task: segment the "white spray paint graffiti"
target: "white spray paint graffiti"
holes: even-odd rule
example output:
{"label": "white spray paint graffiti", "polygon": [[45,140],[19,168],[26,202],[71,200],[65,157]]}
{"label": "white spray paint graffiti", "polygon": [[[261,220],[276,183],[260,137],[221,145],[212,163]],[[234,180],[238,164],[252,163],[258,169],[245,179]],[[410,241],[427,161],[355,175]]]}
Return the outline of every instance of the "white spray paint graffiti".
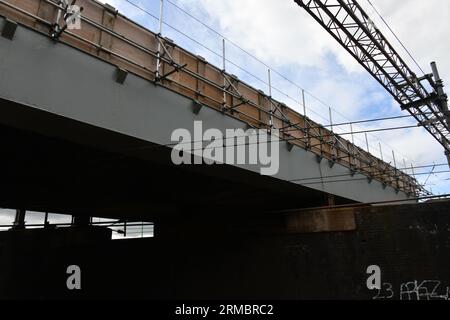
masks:
{"label": "white spray paint graffiti", "polygon": [[[450,286],[444,287],[440,280],[424,280],[420,282],[416,280],[400,284],[398,294],[399,292],[399,299],[404,301],[408,301],[431,300],[450,300]],[[377,289],[377,294],[373,298],[374,300],[389,299],[393,299],[396,297],[396,293],[392,284],[387,282],[382,284],[381,289]]]}

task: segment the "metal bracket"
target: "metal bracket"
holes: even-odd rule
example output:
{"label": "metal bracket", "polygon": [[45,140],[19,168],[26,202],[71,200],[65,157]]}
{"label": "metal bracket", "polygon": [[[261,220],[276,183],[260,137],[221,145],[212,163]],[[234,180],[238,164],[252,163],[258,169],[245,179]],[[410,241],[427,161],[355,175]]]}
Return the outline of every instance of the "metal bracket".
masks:
{"label": "metal bracket", "polygon": [[328,164],[330,168],[333,168],[336,163],[336,162],[332,160],[328,160]]}
{"label": "metal bracket", "polygon": [[193,113],[197,115],[198,115],[203,107],[203,106],[199,101],[195,100],[193,102]]}
{"label": "metal bracket", "polygon": [[324,158],[322,158],[324,157],[320,155],[316,155],[316,159],[317,163],[319,163],[320,164]]}
{"label": "metal bracket", "polygon": [[288,141],[286,142],[287,148],[287,149],[290,153],[293,149],[294,147],[294,145]]}
{"label": "metal bracket", "polygon": [[7,19],[6,19],[3,27],[1,35],[5,38],[11,40],[13,40],[17,27],[17,23],[11,20]]}
{"label": "metal bracket", "polygon": [[125,70],[118,67],[116,70],[116,82],[120,84],[124,84],[125,81],[128,75],[128,72]]}

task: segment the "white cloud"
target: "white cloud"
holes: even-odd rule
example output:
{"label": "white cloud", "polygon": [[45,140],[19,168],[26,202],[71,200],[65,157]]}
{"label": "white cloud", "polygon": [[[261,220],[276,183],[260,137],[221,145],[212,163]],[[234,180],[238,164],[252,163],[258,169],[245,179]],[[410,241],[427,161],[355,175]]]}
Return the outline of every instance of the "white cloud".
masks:
{"label": "white cloud", "polygon": [[276,64],[282,64],[315,66],[324,62],[325,51],[334,45],[327,35],[315,32],[318,26],[313,21],[301,13],[300,8],[292,1],[267,0],[263,2],[258,0],[239,1],[235,0],[227,1],[205,0],[196,1],[192,0],[185,0],[186,5],[201,5],[208,13],[212,17],[216,18],[222,31],[241,45],[251,50],[259,56]]}
{"label": "white cloud", "polygon": [[[450,14],[450,1],[444,0],[430,0],[426,1],[416,0],[399,1],[383,0],[372,1],[394,30],[401,40],[412,53],[414,57],[418,60],[425,72],[430,72],[429,63],[437,60],[443,77],[448,84],[450,80],[450,59],[448,55],[450,48],[450,43],[446,40],[450,38],[450,31],[448,18]],[[395,44],[401,54],[410,65],[417,69],[389,32],[384,32],[387,37]],[[381,28],[386,29],[380,19],[374,15],[374,19]],[[374,12],[370,9],[367,9],[368,12]]]}
{"label": "white cloud", "polygon": [[[265,0],[229,0],[225,1],[217,0],[180,0],[179,3],[186,8],[202,8],[196,12],[205,11],[211,20],[218,22],[221,31],[244,47],[276,65],[286,64],[319,67],[325,63],[324,58],[328,51],[332,52],[348,72],[365,72],[345,50],[338,45],[308,14],[293,1]],[[449,41],[444,41],[450,37],[450,29],[448,25],[448,16],[450,12],[450,2],[446,0],[433,0],[429,1],[415,0],[396,1],[388,0],[372,0],[376,7],[381,12],[402,41],[407,45],[426,69],[432,60],[438,60],[444,73],[450,78],[450,60],[446,54],[450,48]],[[378,26],[397,48],[399,52],[407,58],[403,51],[385,26],[365,0],[358,1],[366,10]]]}

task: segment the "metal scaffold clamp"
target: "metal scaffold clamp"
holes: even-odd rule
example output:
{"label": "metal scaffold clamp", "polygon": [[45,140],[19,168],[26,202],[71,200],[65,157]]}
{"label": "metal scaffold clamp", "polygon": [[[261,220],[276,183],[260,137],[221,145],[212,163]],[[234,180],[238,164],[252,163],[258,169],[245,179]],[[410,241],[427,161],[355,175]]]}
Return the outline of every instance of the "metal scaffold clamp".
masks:
{"label": "metal scaffold clamp", "polygon": [[55,23],[53,25],[50,34],[53,39],[58,40],[63,33],[66,29],[73,30],[81,29],[81,14],[84,8],[76,5],[76,0],[73,0],[69,5],[69,0],[59,0],[57,4],[58,8],[58,11]]}

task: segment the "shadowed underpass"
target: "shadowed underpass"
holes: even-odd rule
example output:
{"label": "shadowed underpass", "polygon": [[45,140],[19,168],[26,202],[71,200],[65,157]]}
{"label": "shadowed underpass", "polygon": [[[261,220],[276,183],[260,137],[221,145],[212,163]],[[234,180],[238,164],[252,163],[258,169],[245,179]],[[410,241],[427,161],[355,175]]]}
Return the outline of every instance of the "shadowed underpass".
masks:
{"label": "shadowed underpass", "polygon": [[[216,66],[122,16],[112,8],[91,0],[79,0],[85,8],[81,29],[72,31],[58,29],[53,22],[58,14],[57,4],[46,0],[0,1],[0,169],[0,208],[16,209],[15,222],[8,231],[0,232],[0,298],[80,299],[103,298],[192,299],[448,299],[450,291],[450,224],[448,200],[419,203],[421,188],[413,177],[315,122]],[[279,170],[272,176],[260,175],[262,164],[175,165],[172,160],[172,134],[180,128],[193,133],[196,122],[216,131],[260,129],[279,140]],[[122,224],[139,221],[154,222],[154,238],[112,241],[112,229],[89,221],[90,217],[117,219]],[[45,224],[36,229],[26,227],[27,211],[48,212],[74,216],[69,226]],[[367,290],[367,266],[378,265],[382,271],[382,284],[379,290]],[[81,290],[71,290],[67,284],[69,265],[81,269]]]}

